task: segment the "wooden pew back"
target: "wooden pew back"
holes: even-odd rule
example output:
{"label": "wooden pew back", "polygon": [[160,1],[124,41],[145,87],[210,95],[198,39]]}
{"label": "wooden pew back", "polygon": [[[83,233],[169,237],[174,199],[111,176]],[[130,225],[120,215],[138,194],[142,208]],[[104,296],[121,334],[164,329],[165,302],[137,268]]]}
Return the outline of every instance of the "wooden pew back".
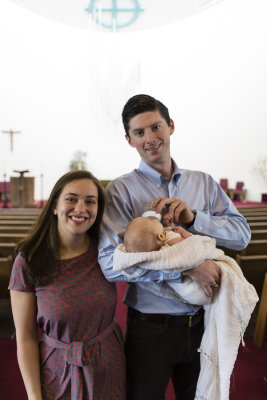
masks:
{"label": "wooden pew back", "polygon": [[254,240],[255,239],[251,240],[246,248],[239,253],[242,255],[262,255],[267,254],[267,239],[258,239]]}
{"label": "wooden pew back", "polygon": [[261,239],[267,239],[267,229],[260,229],[258,230],[251,230],[251,238],[252,240]]}
{"label": "wooden pew back", "polygon": [[12,267],[13,263],[13,260],[11,256],[7,256],[9,257],[0,257],[0,298],[9,298],[9,293],[8,286]]}
{"label": "wooden pew back", "polygon": [[15,249],[16,243],[1,243],[0,241],[0,257],[5,257],[12,256],[13,260],[15,256]]}
{"label": "wooden pew back", "polygon": [[36,216],[29,216],[13,215],[1,215],[0,213],[0,221],[12,220],[25,221],[32,221],[32,223],[36,220]]}
{"label": "wooden pew back", "polygon": [[[267,271],[267,254],[263,255],[242,255],[238,254],[236,257],[236,260],[240,267],[247,281],[251,283],[255,288],[260,299],[262,292],[263,284],[265,275]],[[253,337],[255,329],[259,307],[259,302],[258,302],[253,312],[245,334],[246,337]]]}
{"label": "wooden pew back", "polygon": [[20,240],[25,238],[27,234],[25,233],[1,233],[0,231],[0,242],[3,243],[12,243],[20,241]]}
{"label": "wooden pew back", "polygon": [[256,206],[240,207],[237,208],[240,213],[253,211],[259,211],[257,212],[267,211],[267,205],[258,205]]}
{"label": "wooden pew back", "polygon": [[41,211],[40,209],[24,208],[0,208],[0,215],[28,215],[32,216],[31,215],[35,216],[39,214]]}
{"label": "wooden pew back", "polygon": [[0,220],[0,226],[26,226],[31,227],[33,225],[34,221],[32,220],[20,220],[10,219],[8,220]]}
{"label": "wooden pew back", "polygon": [[237,254],[236,260],[240,267],[245,277],[255,288],[259,296],[261,295],[265,274],[267,271],[267,254],[263,255],[241,255]]}
{"label": "wooden pew back", "polygon": [[245,216],[246,219],[249,224],[255,222],[263,222],[267,223],[267,215],[259,215],[261,216],[255,215],[257,216]]}
{"label": "wooden pew back", "polygon": [[263,230],[267,229],[267,222],[249,222],[250,229],[253,230],[263,229]]}
{"label": "wooden pew back", "polygon": [[8,226],[4,225],[0,225],[0,233],[28,233],[30,231],[31,227],[31,226],[28,225],[24,226],[18,226],[10,225]]}

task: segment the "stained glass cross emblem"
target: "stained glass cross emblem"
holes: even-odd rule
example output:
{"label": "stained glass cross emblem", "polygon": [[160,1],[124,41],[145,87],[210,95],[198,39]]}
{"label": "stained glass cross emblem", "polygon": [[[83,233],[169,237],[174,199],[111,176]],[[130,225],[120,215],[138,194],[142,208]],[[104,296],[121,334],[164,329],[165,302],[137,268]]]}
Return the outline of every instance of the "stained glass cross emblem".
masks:
{"label": "stained glass cross emblem", "polygon": [[[113,30],[121,29],[127,27],[135,22],[143,10],[140,5],[138,0],[126,0],[122,1],[114,0],[109,0],[109,6],[105,8],[104,3],[97,0],[91,0],[87,8],[85,8],[85,11],[91,13],[93,22],[100,26],[108,29]],[[122,5],[124,2],[125,6]]]}

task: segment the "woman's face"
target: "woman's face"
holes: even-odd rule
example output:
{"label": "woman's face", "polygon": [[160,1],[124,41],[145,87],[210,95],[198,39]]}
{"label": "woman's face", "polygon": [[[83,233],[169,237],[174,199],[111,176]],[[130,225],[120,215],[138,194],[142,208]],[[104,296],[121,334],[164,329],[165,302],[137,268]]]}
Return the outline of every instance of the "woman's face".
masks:
{"label": "woman's face", "polygon": [[53,214],[57,215],[58,222],[57,223],[60,237],[66,239],[78,235],[86,235],[86,233],[92,226],[96,220],[98,209],[98,190],[94,183],[89,179],[78,179],[66,184],[61,193],[58,199],[56,207]]}

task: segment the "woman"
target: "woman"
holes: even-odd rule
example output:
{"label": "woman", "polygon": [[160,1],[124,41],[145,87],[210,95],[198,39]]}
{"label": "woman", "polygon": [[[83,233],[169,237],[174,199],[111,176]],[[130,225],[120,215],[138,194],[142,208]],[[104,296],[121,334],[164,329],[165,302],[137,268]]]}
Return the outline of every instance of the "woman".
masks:
{"label": "woman", "polygon": [[[19,253],[14,264],[10,281],[12,309],[16,330],[18,361],[29,400],[125,400],[125,364],[121,332],[114,321],[114,315],[116,303],[116,286],[105,280],[97,261],[97,251],[99,228],[105,205],[104,193],[100,182],[88,171],[79,170],[70,172],[61,177],[55,185],[47,202],[33,230],[26,239],[18,244]],[[38,332],[41,337],[38,345]]]}

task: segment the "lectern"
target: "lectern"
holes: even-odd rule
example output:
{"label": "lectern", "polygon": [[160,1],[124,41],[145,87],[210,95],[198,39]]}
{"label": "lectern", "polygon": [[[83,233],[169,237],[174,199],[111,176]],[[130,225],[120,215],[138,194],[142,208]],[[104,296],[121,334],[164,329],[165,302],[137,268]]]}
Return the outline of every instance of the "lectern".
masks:
{"label": "lectern", "polygon": [[15,170],[12,172],[16,172],[21,175],[18,177],[10,177],[10,190],[11,204],[13,208],[34,208],[34,177],[25,177],[24,174],[30,171],[26,170],[20,171]]}

